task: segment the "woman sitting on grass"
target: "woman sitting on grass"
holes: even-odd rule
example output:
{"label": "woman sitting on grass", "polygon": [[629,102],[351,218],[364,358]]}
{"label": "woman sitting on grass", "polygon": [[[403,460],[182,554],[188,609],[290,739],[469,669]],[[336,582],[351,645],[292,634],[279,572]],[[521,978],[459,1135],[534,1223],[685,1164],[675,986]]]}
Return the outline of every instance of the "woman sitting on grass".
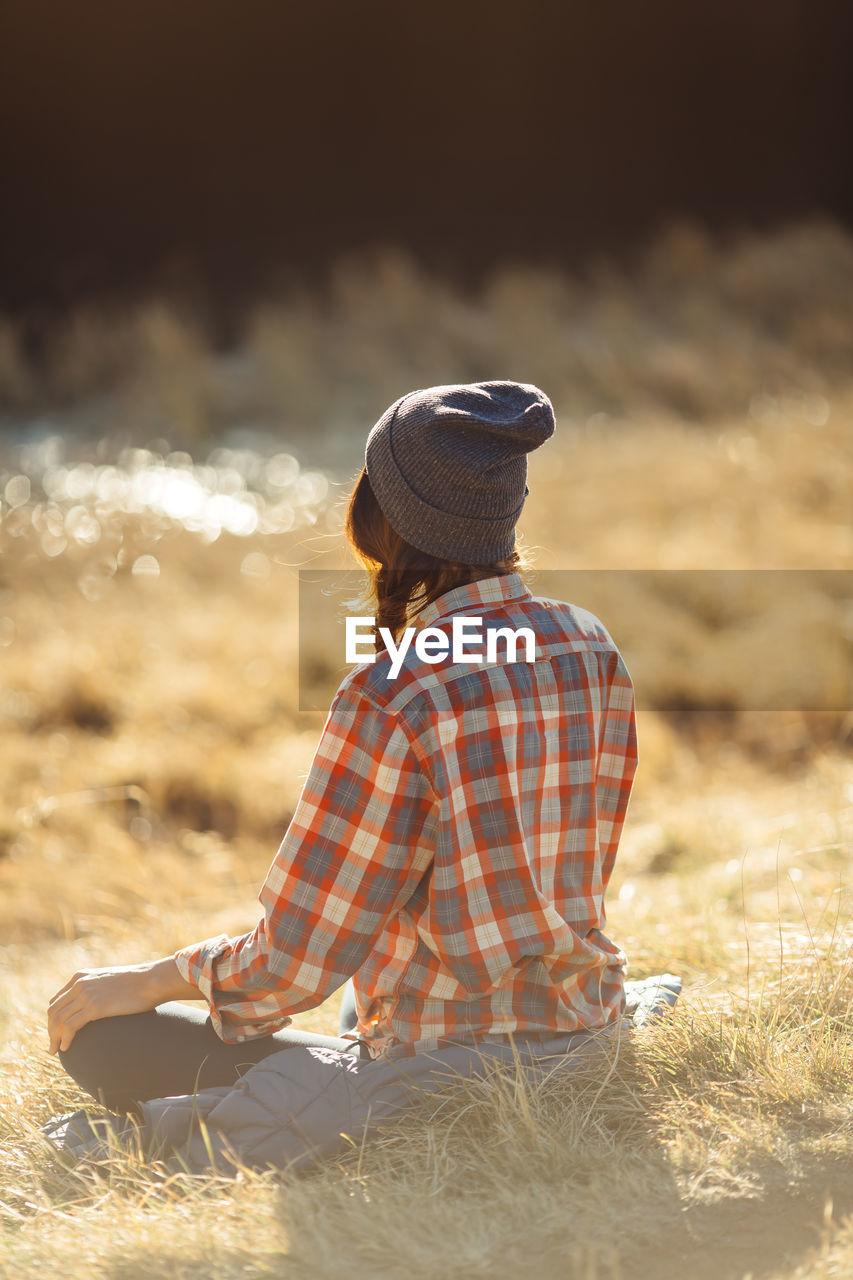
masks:
{"label": "woman sitting on grass", "polygon": [[[406,626],[429,627],[438,650],[456,618],[478,619],[482,629],[532,630],[536,654],[499,649],[497,658],[425,660],[411,645],[396,677],[378,638],[376,660],[353,669],[336,692],[298,806],[260,893],[263,917],[244,937],[210,937],[155,962],[79,971],[50,1000],[48,1025],[51,1048],[82,1087],[112,1110],[133,1112],[147,1100],[232,1084],[258,1062],[285,1049],[290,1062],[328,1062],[330,1049],[367,1077],[382,1063],[427,1054],[440,1066],[452,1048],[523,1044],[527,1055],[565,1053],[597,1030],[614,1027],[624,1011],[624,954],[601,933],[606,893],[637,763],[632,685],[618,651],[597,618],[562,602],[534,598],[520,577],[514,529],[528,491],[526,455],[550,438],[555,423],[549,399],[534,386],[507,381],[433,387],[404,395],[385,412],[368,436],[365,465],[350,499],[345,531],[357,557],[370,572],[380,626],[396,639]],[[350,979],[338,1038],[291,1029],[291,1015],[317,1006]],[[346,1130],[347,1116],[333,1115],[329,1132]],[[203,998],[207,1012],[172,1002]]]}

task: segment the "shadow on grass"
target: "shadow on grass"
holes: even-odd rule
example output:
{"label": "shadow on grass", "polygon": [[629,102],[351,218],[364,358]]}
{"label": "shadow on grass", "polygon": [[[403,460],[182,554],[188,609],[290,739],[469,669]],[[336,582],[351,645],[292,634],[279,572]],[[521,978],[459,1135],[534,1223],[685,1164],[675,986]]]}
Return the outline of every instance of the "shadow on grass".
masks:
{"label": "shadow on grass", "polygon": [[[626,1185],[618,1178],[611,1188],[614,1209],[628,1209],[623,1224],[598,1240],[591,1237],[592,1220],[580,1212],[579,1188],[565,1198],[564,1220],[527,1221],[521,1230],[519,1214],[511,1209],[502,1229],[494,1231],[497,1213],[482,1205],[478,1221],[474,1196],[425,1197],[401,1218],[399,1200],[376,1189],[375,1198],[358,1200],[358,1215],[322,1219],[334,1206],[321,1191],[313,1212],[306,1212],[303,1196],[282,1189],[283,1221],[290,1245],[279,1253],[218,1245],[194,1258],[178,1247],[172,1252],[149,1246],[118,1260],[102,1274],[110,1280],[236,1280],[240,1277],[329,1280],[372,1274],[390,1280],[462,1280],[473,1275],[498,1280],[744,1280],[759,1280],[802,1265],[828,1236],[830,1219],[836,1224],[853,1210],[853,1172],[839,1162],[814,1169],[796,1190],[769,1190],[761,1196],[738,1196],[710,1205],[682,1208],[673,1190],[671,1174],[660,1153],[650,1152],[643,1170],[635,1169]],[[440,1231],[455,1227],[453,1240]],[[315,1179],[302,1180],[306,1189]]]}
{"label": "shadow on grass", "polygon": [[[346,1280],[355,1275],[414,1280],[463,1280],[476,1276],[499,1280],[726,1280],[761,1279],[801,1265],[830,1238],[833,1227],[853,1211],[853,1168],[833,1155],[809,1156],[794,1125],[781,1121],[776,1136],[797,1156],[795,1169],[757,1149],[750,1162],[750,1177],[705,1203],[697,1196],[688,1203],[648,1102],[648,1074],[630,1046],[623,1046],[615,1060],[579,1074],[557,1073],[536,1083],[504,1068],[424,1098],[423,1105],[307,1175],[281,1174],[274,1203],[241,1192],[239,1209],[224,1206],[216,1241],[193,1229],[191,1204],[183,1206],[181,1236],[169,1249],[152,1242],[107,1264],[103,1274],[113,1280],[215,1280],[241,1277]],[[228,1180],[208,1191],[229,1198]]]}
{"label": "shadow on grass", "polygon": [[755,1280],[801,1264],[853,1210],[853,1169],[840,1159],[813,1166],[796,1187],[768,1187],[759,1195],[730,1197],[712,1204],[691,1206],[680,1213],[677,1231],[665,1245],[639,1247],[623,1268],[625,1280],[649,1276],[665,1280],[739,1280],[748,1274]]}
{"label": "shadow on grass", "polygon": [[[287,1275],[340,1280],[355,1273],[425,1280],[486,1276],[498,1280],[649,1280],[758,1280],[803,1262],[853,1208],[853,1169],[835,1157],[798,1159],[796,1179],[768,1155],[761,1193],[754,1190],[755,1160],[748,1192],[740,1188],[711,1203],[687,1202],[643,1096],[644,1071],[630,1046],[623,1046],[613,1073],[555,1077],[533,1092],[515,1086],[511,1075],[495,1077],[442,1100],[430,1120],[409,1116],[342,1161],[336,1186],[324,1175],[280,1192],[279,1215],[289,1242]],[[794,1149],[802,1131],[780,1132],[778,1136]]]}

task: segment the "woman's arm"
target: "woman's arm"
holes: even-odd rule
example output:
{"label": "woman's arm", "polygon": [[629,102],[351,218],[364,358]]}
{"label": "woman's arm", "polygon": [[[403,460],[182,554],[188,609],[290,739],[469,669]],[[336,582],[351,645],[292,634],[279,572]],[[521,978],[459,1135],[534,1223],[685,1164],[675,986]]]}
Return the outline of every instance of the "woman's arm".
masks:
{"label": "woman's arm", "polygon": [[173,956],[148,964],[80,971],[51,999],[48,1020],[51,1052],[67,1049],[77,1030],[88,1022],[103,1017],[146,1011],[169,999],[206,999],[217,1034],[228,1043],[269,1034],[290,1022],[290,1015],[318,1004],[359,969],[391,915],[407,901],[431,860],[430,843],[421,837],[433,809],[433,795],[422,764],[395,716],[374,706],[355,689],[344,686],[332,705],[295,813],[259,896],[265,913],[254,930],[237,939],[220,935],[178,950]]}
{"label": "woman's arm", "polygon": [[240,938],[214,937],[176,952],[179,970],[207,999],[214,1028],[227,1044],[271,1033],[290,1023],[292,1014],[315,1007],[360,969],[392,916],[408,901],[433,858],[435,798],[417,742],[393,711],[376,705],[352,683],[345,683],[335,697],[291,822],[259,895],[264,914],[254,930]]}
{"label": "woman's arm", "polygon": [[49,1052],[67,1051],[77,1031],[87,1023],[101,1018],[147,1011],[168,1000],[202,998],[199,990],[181,976],[174,958],[170,956],[156,961],[132,965],[80,970],[52,997],[48,1007]]}

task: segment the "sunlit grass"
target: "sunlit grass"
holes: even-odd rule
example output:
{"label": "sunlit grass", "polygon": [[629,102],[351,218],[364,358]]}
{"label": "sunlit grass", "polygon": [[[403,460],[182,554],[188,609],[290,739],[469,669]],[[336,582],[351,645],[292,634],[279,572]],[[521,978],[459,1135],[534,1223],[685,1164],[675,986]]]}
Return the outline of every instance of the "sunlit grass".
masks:
{"label": "sunlit grass", "polygon": [[[640,768],[609,897],[607,931],[625,947],[634,977],[669,969],[686,980],[676,1015],[588,1074],[531,1085],[504,1072],[449,1093],[307,1178],[244,1170],[234,1179],[177,1176],[125,1152],[103,1167],[64,1168],[42,1143],[39,1124],[86,1101],[46,1051],[44,1005],[77,967],[147,959],[218,931],[242,933],[257,919],[257,891],[292,810],[323,719],[297,711],[297,566],[344,564],[339,507],[370,421],[402,390],[459,376],[517,376],[540,382],[558,404],[559,435],[531,461],[531,492],[521,525],[538,570],[850,569],[851,423],[849,241],[833,228],[809,228],[726,251],[689,232],[662,242],[632,279],[599,272],[593,283],[507,269],[480,299],[464,299],[397,259],[340,268],[326,305],[304,298],[253,317],[238,365],[217,364],[188,322],[166,309],[142,311],[113,333],[96,316],[80,317],[53,350],[41,385],[6,331],[0,357],[23,412],[41,396],[82,414],[93,387],[107,387],[119,425],[189,445],[193,455],[125,457],[123,478],[56,459],[27,473],[4,456],[0,498],[0,1276],[15,1280],[55,1273],[72,1280],[181,1278],[527,1276],[598,1280],[843,1276],[853,1273],[851,1149],[853,776],[850,769],[850,598],[817,573],[777,611],[767,596],[729,596],[724,617],[699,578],[675,595],[639,573],[621,581],[603,574],[582,604],[638,623],[616,641],[635,650],[644,689],[686,695],[681,714],[640,714]],[[226,367],[237,417],[251,404],[289,426],[254,452],[212,458],[204,434],[221,409]],[[777,679],[782,621],[788,646],[808,655],[815,689],[835,711],[763,711],[755,676]],[[237,508],[204,505],[227,490],[258,517],[254,527],[209,523]],[[334,1034],[338,997],[297,1022]],[[148,475],[144,511],[126,501],[134,471]],[[333,663],[328,635],[316,636],[316,663]],[[729,710],[705,710],[729,681]]]}

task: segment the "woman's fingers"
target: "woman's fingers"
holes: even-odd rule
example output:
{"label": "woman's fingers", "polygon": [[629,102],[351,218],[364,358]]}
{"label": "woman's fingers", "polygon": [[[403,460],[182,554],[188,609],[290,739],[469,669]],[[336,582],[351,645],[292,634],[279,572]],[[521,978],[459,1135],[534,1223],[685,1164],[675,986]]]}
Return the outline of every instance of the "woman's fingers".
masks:
{"label": "woman's fingers", "polygon": [[53,1006],[87,971],[78,971],[54,994],[49,1003],[49,1008]]}
{"label": "woman's fingers", "polygon": [[79,999],[87,990],[86,984],[90,976],[89,971],[79,971],[65,985],[57,991],[48,1004],[48,1018],[55,1018],[61,1015],[62,1011]]}
{"label": "woman's fingers", "polygon": [[59,1050],[64,1051],[68,1049],[77,1031],[88,1022],[94,1020],[91,1011],[73,1005],[65,1008],[50,1027],[50,1052],[55,1053]]}
{"label": "woman's fingers", "polygon": [[51,1053],[67,1049],[79,1029],[87,1023],[104,1017],[141,1012],[154,1007],[157,1002],[157,995],[150,978],[152,967],[149,963],[141,965],[78,971],[53,997],[48,1007],[49,1048]]}
{"label": "woman's fingers", "polygon": [[71,1012],[63,1022],[58,1047],[63,1052],[69,1048],[78,1030],[89,1022],[96,1019],[87,1010],[77,1010]]}
{"label": "woman's fingers", "polygon": [[61,1039],[66,1021],[74,1011],[76,1007],[75,1001],[64,1001],[61,1005],[51,1006],[48,1013],[49,1051],[54,1055],[60,1046]]}
{"label": "woman's fingers", "polygon": [[[64,991],[62,995],[54,998],[48,1008],[49,1051],[55,1054],[59,1048],[65,1026],[69,1019],[81,1005],[85,997],[85,991],[75,984],[74,986]],[[62,1045],[62,1049],[68,1046]]]}
{"label": "woman's fingers", "polygon": [[85,989],[81,984],[81,979],[80,975],[75,975],[73,982],[60,990],[51,1000],[48,1006],[48,1012],[49,1016],[58,1014],[64,1007],[76,1000]]}
{"label": "woman's fingers", "polygon": [[104,972],[80,971],[53,998],[48,1007],[49,1050],[53,1055],[59,1050],[65,1051],[70,1045],[77,1030],[86,1023],[106,1015],[101,1011],[103,992],[101,980],[106,976]]}

